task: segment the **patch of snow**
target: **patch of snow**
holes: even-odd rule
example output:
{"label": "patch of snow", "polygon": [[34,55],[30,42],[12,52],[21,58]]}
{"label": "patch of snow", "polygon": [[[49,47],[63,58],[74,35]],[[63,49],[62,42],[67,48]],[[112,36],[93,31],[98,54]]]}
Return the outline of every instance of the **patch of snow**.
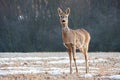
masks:
{"label": "patch of snow", "polygon": [[[54,59],[60,60],[60,63],[65,61],[67,64],[69,62],[69,58],[67,57],[42,57],[44,58],[38,57],[24,57],[26,58],[22,57],[17,57],[13,58],[0,58],[1,61],[5,61],[14,60],[12,61],[17,60],[47,60],[51,59],[49,60]],[[100,58],[99,59],[91,60],[88,61],[92,63],[93,62],[104,62],[108,60]],[[76,60],[77,63],[84,63],[86,61],[84,60]],[[53,63],[55,62],[50,62]],[[56,63],[58,63],[57,61]]]}
{"label": "patch of snow", "polygon": [[97,62],[106,62],[108,60],[100,58],[99,59],[89,60],[90,63]]}
{"label": "patch of snow", "polygon": [[85,74],[85,78],[92,78],[93,77],[92,74]]}
{"label": "patch of snow", "polygon": [[[62,60],[57,61],[59,60],[53,61],[48,62],[51,64],[69,64],[69,59],[60,59]],[[90,63],[97,62],[106,62],[108,60],[100,58],[99,59],[91,60],[89,60]],[[85,63],[85,60],[76,60],[76,63],[79,64]],[[58,59],[59,59],[59,58],[58,57]]]}
{"label": "patch of snow", "polygon": [[57,61],[50,61],[49,64],[64,64],[69,63],[69,60],[61,60]]}
{"label": "patch of snow", "polygon": [[0,75],[4,75],[13,74],[21,74],[34,73],[38,73],[40,72],[36,69],[32,69],[34,70],[0,70]]}
{"label": "patch of snow", "polygon": [[62,69],[60,68],[56,68],[52,67],[54,68],[49,68],[49,70],[47,72],[53,75],[57,75],[61,74]]}
{"label": "patch of snow", "polygon": [[24,57],[26,58],[22,57],[17,57],[13,58],[0,58],[1,61],[5,61],[14,60],[12,61],[17,60],[46,60],[51,59],[49,60],[54,59],[58,59],[56,60],[63,59],[70,59],[67,57],[42,57],[44,58],[38,57]]}
{"label": "patch of snow", "polygon": [[[41,64],[45,64],[43,63],[47,61],[47,63],[45,63],[50,65],[53,64],[57,65],[55,64],[68,64],[69,66],[69,57],[42,57],[44,58],[40,57],[16,57],[14,58],[0,58],[0,64],[14,64],[17,62],[21,63],[18,67],[16,67],[13,65],[13,67],[9,66],[3,67],[0,68],[0,75],[15,74],[19,74],[34,73],[39,73],[48,72],[50,74],[54,75],[58,75],[64,73],[68,73],[70,72],[69,67],[64,68],[52,67],[52,68],[44,66],[38,65]],[[107,60],[100,58],[93,60],[89,60],[90,63],[97,62],[102,62],[107,61]],[[99,68],[91,67],[90,68],[90,72],[98,72],[96,71],[100,69]],[[79,59],[76,60],[77,64],[80,64],[85,63],[85,60]],[[78,66],[79,71],[81,72],[85,72],[85,65],[84,67],[80,66]],[[24,66],[20,66],[24,63],[21,62],[25,62],[23,61],[28,61],[28,63],[32,61],[33,63],[29,65],[29,64]],[[90,74],[85,74],[84,76],[85,78],[90,77],[92,77],[92,75]],[[75,67],[73,67],[73,72],[76,72]],[[35,63],[37,64],[32,64]]]}
{"label": "patch of snow", "polygon": [[7,71],[0,70],[0,75],[6,75],[10,73]]}
{"label": "patch of snow", "polygon": [[37,64],[43,64],[45,62],[39,61],[34,62]]}
{"label": "patch of snow", "polygon": [[112,68],[107,70],[114,71],[119,71],[120,69],[120,68]]}
{"label": "patch of snow", "polygon": [[4,70],[2,69],[13,70],[20,70],[18,69],[22,70],[31,69],[36,69],[32,67],[7,67],[5,68],[0,68],[0,69]]}
{"label": "patch of snow", "polygon": [[14,64],[14,62],[10,61],[12,62],[1,61],[0,64],[6,64],[11,65],[9,64]]}
{"label": "patch of snow", "polygon": [[111,79],[120,80],[120,75],[113,75],[109,77]]}
{"label": "patch of snow", "polygon": [[95,70],[99,70],[99,68],[93,67],[89,67],[89,69]]}
{"label": "patch of snow", "polygon": [[[94,70],[99,70],[99,68],[93,67],[89,67],[90,71],[91,69]],[[86,69],[85,65],[84,67],[80,66],[77,66],[79,67],[77,68],[81,70],[82,68],[82,70]],[[74,66],[73,68],[75,68]]]}
{"label": "patch of snow", "polygon": [[52,75],[59,75],[63,73],[69,73],[69,71],[70,73],[69,68],[59,68],[54,67],[50,68],[46,68],[46,72],[47,72]]}
{"label": "patch of snow", "polygon": [[88,73],[84,75],[81,75],[81,77],[88,78],[92,78],[94,76],[92,74]]}
{"label": "patch of snow", "polygon": [[[69,60],[61,60],[57,61],[51,61],[48,63],[53,64],[69,64]],[[84,60],[76,60],[76,63],[84,63],[86,61]]]}
{"label": "patch of snow", "polygon": [[33,70],[11,70],[9,71],[11,75],[12,74],[21,74],[34,73],[39,73],[39,71],[35,69],[31,69]]}
{"label": "patch of snow", "polygon": [[13,74],[21,74],[34,73],[39,73],[48,72],[48,73],[53,75],[57,75],[62,74],[65,70],[65,73],[68,73],[70,71],[65,69],[59,68],[54,67],[50,68],[36,67],[7,67],[5,68],[0,68],[0,75],[4,75]]}
{"label": "patch of snow", "polygon": [[[25,57],[27,58],[21,57],[17,57],[13,58],[0,58],[1,61],[7,61],[12,60],[10,61],[22,60],[39,60],[39,57]],[[41,59],[40,58],[40,60],[41,60]]]}

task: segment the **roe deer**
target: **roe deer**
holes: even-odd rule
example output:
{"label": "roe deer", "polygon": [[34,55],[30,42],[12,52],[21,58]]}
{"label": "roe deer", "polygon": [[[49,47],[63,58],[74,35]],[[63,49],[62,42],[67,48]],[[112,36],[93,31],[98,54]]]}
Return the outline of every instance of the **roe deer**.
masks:
{"label": "roe deer", "polygon": [[60,18],[60,22],[62,26],[62,39],[65,46],[68,50],[69,57],[70,61],[70,74],[72,74],[72,58],[73,58],[76,69],[76,73],[78,74],[78,71],[76,61],[76,49],[78,49],[83,53],[85,57],[86,69],[86,73],[90,72],[89,71],[88,56],[88,50],[90,39],[90,35],[85,29],[81,29],[73,30],[68,27],[68,17],[70,13],[70,8],[67,8],[65,12],[62,11],[62,9],[58,8],[58,13]]}

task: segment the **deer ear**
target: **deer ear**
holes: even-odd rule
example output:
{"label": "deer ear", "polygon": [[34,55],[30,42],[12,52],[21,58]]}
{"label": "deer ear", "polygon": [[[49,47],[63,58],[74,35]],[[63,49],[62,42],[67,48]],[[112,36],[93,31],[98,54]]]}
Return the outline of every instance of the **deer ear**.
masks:
{"label": "deer ear", "polygon": [[70,13],[70,8],[67,8],[65,12],[68,16]]}
{"label": "deer ear", "polygon": [[58,10],[58,14],[61,15],[62,13],[63,12],[61,8],[56,9]]}

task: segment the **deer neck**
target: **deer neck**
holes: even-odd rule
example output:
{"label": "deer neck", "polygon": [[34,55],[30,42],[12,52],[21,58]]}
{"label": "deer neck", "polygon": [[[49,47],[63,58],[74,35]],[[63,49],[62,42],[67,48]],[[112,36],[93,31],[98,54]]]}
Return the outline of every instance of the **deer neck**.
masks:
{"label": "deer neck", "polygon": [[68,24],[62,24],[62,30],[63,32],[67,32],[71,29],[68,27]]}

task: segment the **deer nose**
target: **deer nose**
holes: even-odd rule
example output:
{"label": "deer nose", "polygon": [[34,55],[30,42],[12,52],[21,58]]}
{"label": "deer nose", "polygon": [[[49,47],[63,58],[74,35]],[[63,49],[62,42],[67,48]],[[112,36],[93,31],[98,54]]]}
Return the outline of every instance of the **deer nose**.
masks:
{"label": "deer nose", "polygon": [[62,22],[65,22],[65,20],[62,20]]}

